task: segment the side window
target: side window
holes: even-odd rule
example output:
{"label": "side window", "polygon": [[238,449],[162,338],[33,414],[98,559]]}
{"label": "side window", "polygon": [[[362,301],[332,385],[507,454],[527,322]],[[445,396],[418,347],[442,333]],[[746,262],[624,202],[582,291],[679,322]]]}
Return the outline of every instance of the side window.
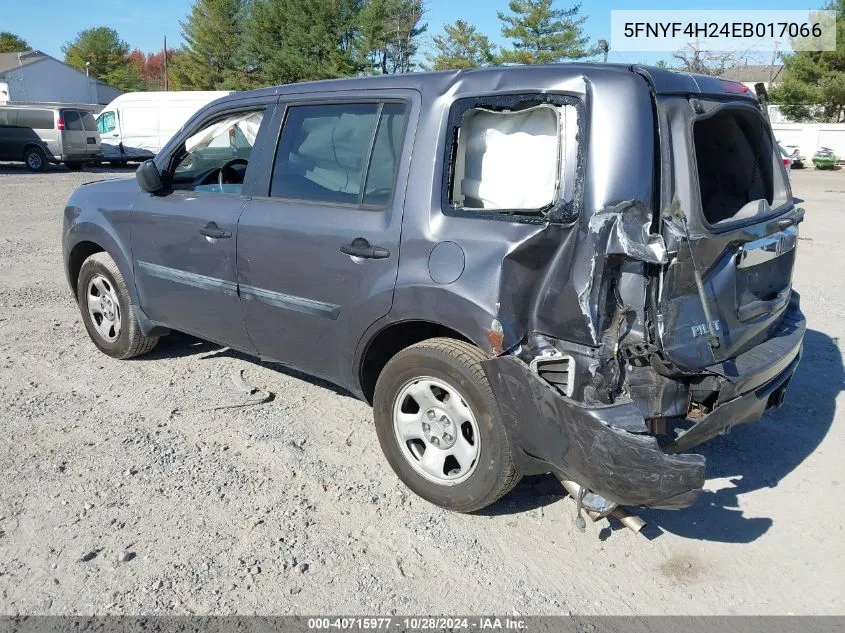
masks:
{"label": "side window", "polygon": [[174,157],[171,185],[176,189],[221,193],[240,194],[253,148],[264,114],[264,108],[228,114],[205,124],[187,138]]}
{"label": "side window", "polygon": [[77,110],[64,110],[62,113],[62,118],[65,124],[65,130],[72,131],[84,131],[81,119]]}
{"label": "side window", "polygon": [[398,103],[379,104],[378,103],[291,106],[288,110],[277,150],[270,188],[270,196],[336,204],[384,206],[390,200],[395,180],[395,172],[401,149],[406,106]]}
{"label": "side window", "polygon": [[383,206],[388,204],[391,197],[396,176],[396,171],[401,152],[404,135],[406,104],[388,103],[383,106],[379,127],[375,139],[368,171],[363,199],[363,205]]}
{"label": "side window", "polygon": [[111,132],[116,128],[116,119],[114,111],[106,111],[97,118],[97,129],[101,134]]}
{"label": "side window", "polygon": [[35,129],[53,129],[55,128],[53,111],[48,110],[18,109],[17,124],[20,127],[25,127]]}
{"label": "side window", "polygon": [[482,102],[466,105],[458,103],[450,119],[449,138],[453,140],[447,151],[448,160],[447,208],[469,212],[545,213],[557,206],[570,202],[573,196],[577,158],[577,114],[575,105],[531,102],[523,99],[503,107]]}
{"label": "side window", "polygon": [[17,121],[17,115],[16,110],[10,109],[6,109],[0,108],[0,126],[15,126]]}

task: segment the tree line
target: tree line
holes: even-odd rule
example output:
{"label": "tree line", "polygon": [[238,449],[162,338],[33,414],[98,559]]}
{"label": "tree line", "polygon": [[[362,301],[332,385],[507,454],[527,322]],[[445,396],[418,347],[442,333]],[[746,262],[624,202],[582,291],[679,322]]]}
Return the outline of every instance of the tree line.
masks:
{"label": "tree line", "polygon": [[[262,86],[357,75],[405,73],[425,69],[465,68],[505,63],[547,63],[591,57],[597,52],[581,29],[587,16],[580,16],[580,5],[559,9],[553,0],[510,0],[509,12],[498,12],[502,35],[511,46],[498,47],[465,20],[458,20],[433,37],[432,51],[421,56],[422,39],[428,32],[423,0],[196,0],[181,26],[184,45],[167,51],[169,86],[174,89],[214,90],[221,89],[239,90]],[[130,47],[113,27],[101,26],[84,30],[63,47],[66,63],[89,74],[124,91],[163,89],[164,85],[164,52],[147,53]],[[0,50],[28,50],[29,44],[9,33],[0,35]]]}
{"label": "tree line", "polygon": [[[505,45],[500,46],[466,20],[459,19],[432,37],[431,51],[421,57],[422,38],[427,34],[424,0],[196,0],[181,26],[184,44],[166,52],[170,89],[212,90],[217,89],[242,90],[254,87],[349,76],[480,67],[502,64],[552,63],[592,58],[599,52],[582,30],[585,21],[580,4],[562,9],[552,0],[510,0],[507,12],[497,12]],[[785,68],[769,95],[792,120],[839,121],[845,119],[845,0],[831,0],[825,8],[837,12],[836,51],[803,51],[780,55]],[[63,47],[66,63],[94,76],[125,91],[164,89],[165,52],[146,53],[131,49],[113,28],[103,26],[84,30]],[[687,71],[718,75],[735,63],[729,56],[697,50],[676,52],[673,63],[661,65]],[[0,52],[30,50],[29,44],[10,32],[0,33]]]}

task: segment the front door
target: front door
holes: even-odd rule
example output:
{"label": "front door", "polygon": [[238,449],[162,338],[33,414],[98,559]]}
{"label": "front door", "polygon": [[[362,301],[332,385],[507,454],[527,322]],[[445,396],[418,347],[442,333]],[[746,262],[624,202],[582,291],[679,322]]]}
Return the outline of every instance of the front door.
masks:
{"label": "front door", "polygon": [[400,171],[407,172],[410,149],[405,132],[414,104],[410,93],[402,98],[326,103],[288,102],[265,197],[256,195],[242,214],[238,230],[238,276],[243,312],[250,337],[261,355],[342,384],[350,384],[353,352],[366,328],[390,311],[398,266],[405,179],[396,175]]}
{"label": "front door", "polygon": [[132,241],[135,277],[141,307],[149,318],[173,328],[246,351],[254,352],[245,329],[237,292],[236,251],[238,219],[249,199],[248,194],[254,167],[249,161],[267,107],[262,105],[214,113],[194,127],[170,157],[163,157],[159,164],[166,165],[163,180],[170,183],[169,190],[158,194],[141,193],[132,207]]}
{"label": "front door", "polygon": [[105,160],[119,160],[123,158],[120,129],[117,111],[108,110],[101,113],[97,118],[97,128],[100,133],[101,139],[101,146]]}

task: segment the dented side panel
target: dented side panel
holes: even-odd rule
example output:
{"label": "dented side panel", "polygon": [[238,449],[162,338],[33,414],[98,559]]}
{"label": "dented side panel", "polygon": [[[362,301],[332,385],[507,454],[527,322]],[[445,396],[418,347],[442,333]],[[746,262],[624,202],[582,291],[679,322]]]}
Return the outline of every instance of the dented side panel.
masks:
{"label": "dented side panel", "polygon": [[[662,261],[665,252],[660,237],[647,234],[653,205],[654,125],[649,88],[643,77],[622,68],[597,68],[588,80],[582,73],[552,81],[536,82],[530,72],[511,75],[516,81],[498,87],[475,82],[473,73],[458,79],[447,94],[435,96],[423,111],[421,126],[440,130],[439,136],[421,134],[414,155],[408,191],[432,191],[431,198],[415,197],[407,199],[401,246],[401,262],[394,300],[393,315],[413,312],[416,318],[430,318],[462,333],[493,355],[514,347],[532,331],[586,346],[598,346],[614,312],[606,310],[604,298],[619,272],[619,259],[626,256],[642,261]],[[449,172],[448,134],[450,109],[458,99],[496,94],[497,90],[519,95],[553,94],[577,100],[580,110],[578,134],[580,149],[573,220],[550,221],[541,217],[456,211],[443,207],[444,174]],[[461,276],[447,284],[433,282],[429,262],[435,247],[445,241],[454,242],[464,255]],[[619,116],[619,104],[625,104],[625,117]],[[433,164],[427,160],[432,154],[438,158]],[[498,98],[490,96],[492,107]]]}

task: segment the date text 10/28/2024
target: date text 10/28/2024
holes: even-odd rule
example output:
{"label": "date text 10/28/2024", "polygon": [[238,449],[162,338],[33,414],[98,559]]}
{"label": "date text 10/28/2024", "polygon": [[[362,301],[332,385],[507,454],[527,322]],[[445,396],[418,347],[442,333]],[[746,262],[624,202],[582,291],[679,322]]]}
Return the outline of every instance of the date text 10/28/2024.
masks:
{"label": "date text 10/28/2024", "polygon": [[307,626],[309,630],[390,630],[413,631],[470,630],[527,630],[526,620],[508,617],[458,617],[454,618],[442,617],[317,617],[308,619]]}

